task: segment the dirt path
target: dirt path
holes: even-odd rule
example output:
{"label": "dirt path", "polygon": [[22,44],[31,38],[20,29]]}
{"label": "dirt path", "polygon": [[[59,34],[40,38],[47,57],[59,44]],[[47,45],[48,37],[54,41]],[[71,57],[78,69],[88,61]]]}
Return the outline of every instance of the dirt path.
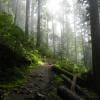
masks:
{"label": "dirt path", "polygon": [[28,76],[27,81],[23,87],[16,91],[17,90],[13,90],[9,98],[9,100],[36,100],[34,99],[36,94],[36,93],[40,93],[46,96],[46,100],[48,100],[47,97],[47,95],[51,85],[50,83],[52,78],[51,68],[50,65],[46,64],[43,64],[45,65],[39,67],[39,68],[35,70]]}

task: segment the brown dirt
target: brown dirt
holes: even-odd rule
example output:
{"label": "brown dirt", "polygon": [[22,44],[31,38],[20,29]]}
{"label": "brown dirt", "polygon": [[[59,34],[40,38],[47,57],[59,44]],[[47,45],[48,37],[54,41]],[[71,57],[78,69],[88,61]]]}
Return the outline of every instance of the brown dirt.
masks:
{"label": "brown dirt", "polygon": [[[9,96],[9,100],[36,100],[34,99],[37,92],[38,93],[45,95],[45,97],[48,98],[48,94],[50,90],[51,84],[50,84],[52,79],[51,66],[49,64],[45,64],[41,66],[35,70],[29,75],[28,75],[26,83],[21,88],[17,90],[16,89],[11,92]],[[45,99],[47,100],[49,99]]]}

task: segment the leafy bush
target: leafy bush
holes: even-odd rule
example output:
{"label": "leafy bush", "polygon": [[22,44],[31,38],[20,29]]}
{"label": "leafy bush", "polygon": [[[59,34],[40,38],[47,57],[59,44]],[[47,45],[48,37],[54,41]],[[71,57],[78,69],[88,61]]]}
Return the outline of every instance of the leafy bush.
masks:
{"label": "leafy bush", "polygon": [[34,47],[32,38],[30,39],[28,39],[27,34],[26,36],[22,29],[17,26],[13,24],[13,20],[12,16],[3,12],[1,12],[0,15],[0,43],[6,44],[7,45],[13,49],[15,51],[21,54],[25,53],[26,51],[27,50],[31,48],[32,50],[33,48]]}
{"label": "leafy bush", "polygon": [[50,49],[50,47],[49,49],[46,43],[42,43],[42,44],[38,49],[40,53],[41,51],[41,55],[44,56],[51,58],[53,57],[53,53]]}
{"label": "leafy bush", "polygon": [[[1,49],[0,49],[1,53],[0,54],[0,60],[2,61],[2,63],[0,62],[0,82],[5,81],[3,82],[7,81],[11,81],[9,82],[16,80],[20,78],[23,78],[25,71],[22,69],[26,68],[27,69],[31,67],[27,67],[24,65],[27,65],[26,62],[29,61],[28,65],[29,65],[31,61],[33,65],[34,64],[38,64],[42,63],[41,60],[41,56],[40,58],[39,53],[37,50],[36,51],[34,47],[32,38],[28,39],[28,38],[25,34],[22,29],[21,29],[17,26],[13,24],[13,20],[12,16],[3,12],[1,12],[0,15],[0,48],[3,48]],[[2,59],[3,57],[3,60],[1,60]]]}
{"label": "leafy bush", "polygon": [[11,48],[17,50],[15,49],[16,47],[18,51],[19,49],[22,41],[23,41],[22,37],[23,39],[24,32],[18,27],[14,25],[13,24],[12,16],[3,12],[1,13],[0,14],[0,43],[5,44],[11,47]]}
{"label": "leafy bush", "polygon": [[42,64],[42,59],[40,55],[38,50],[30,50],[30,52],[27,52],[26,55],[28,59],[33,63],[31,64]]}
{"label": "leafy bush", "polygon": [[72,73],[82,74],[83,73],[88,71],[88,68],[82,64],[76,64],[68,60],[64,59],[63,58],[62,63],[59,59],[57,63],[59,66],[62,66],[60,67]]}

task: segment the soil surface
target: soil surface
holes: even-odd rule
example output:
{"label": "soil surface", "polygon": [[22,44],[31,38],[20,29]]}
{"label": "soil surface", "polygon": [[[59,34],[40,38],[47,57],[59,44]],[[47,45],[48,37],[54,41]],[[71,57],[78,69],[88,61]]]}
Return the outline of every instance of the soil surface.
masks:
{"label": "soil surface", "polygon": [[53,75],[51,70],[51,66],[53,66],[48,64],[48,63],[43,64],[45,65],[40,66],[36,69],[32,71],[32,73],[28,75],[27,80],[23,86],[19,89],[17,91],[16,89],[11,92],[9,98],[9,100],[36,100],[37,95],[43,98],[46,98],[46,100],[49,100],[48,95],[50,90],[51,92],[52,88],[52,83],[51,85],[52,80],[51,82]]}

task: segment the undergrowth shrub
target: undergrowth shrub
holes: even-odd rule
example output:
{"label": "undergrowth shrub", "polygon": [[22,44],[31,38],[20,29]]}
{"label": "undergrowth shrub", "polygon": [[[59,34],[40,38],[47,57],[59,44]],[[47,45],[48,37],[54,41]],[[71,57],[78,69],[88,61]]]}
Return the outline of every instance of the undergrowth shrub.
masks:
{"label": "undergrowth shrub", "polygon": [[[11,15],[9,14],[3,13],[5,12],[0,12],[0,46],[1,46],[0,48],[4,48],[2,50],[0,49],[1,53],[0,51],[0,59],[2,59],[2,62],[0,62],[0,82],[3,81],[14,81],[20,78],[24,78],[22,77],[24,76],[26,71],[29,66],[27,64],[38,64],[42,63],[41,61],[41,57],[38,51],[34,47],[33,38],[28,38],[25,34],[23,30],[17,26],[13,24],[13,19]],[[27,61],[29,63],[26,63]],[[26,64],[26,67],[25,65]]]}
{"label": "undergrowth shrub", "polygon": [[68,60],[64,59],[63,58],[62,63],[59,59],[56,63],[58,64],[56,65],[60,65],[58,66],[72,73],[81,74],[87,72],[89,69],[83,64],[77,64]]}

